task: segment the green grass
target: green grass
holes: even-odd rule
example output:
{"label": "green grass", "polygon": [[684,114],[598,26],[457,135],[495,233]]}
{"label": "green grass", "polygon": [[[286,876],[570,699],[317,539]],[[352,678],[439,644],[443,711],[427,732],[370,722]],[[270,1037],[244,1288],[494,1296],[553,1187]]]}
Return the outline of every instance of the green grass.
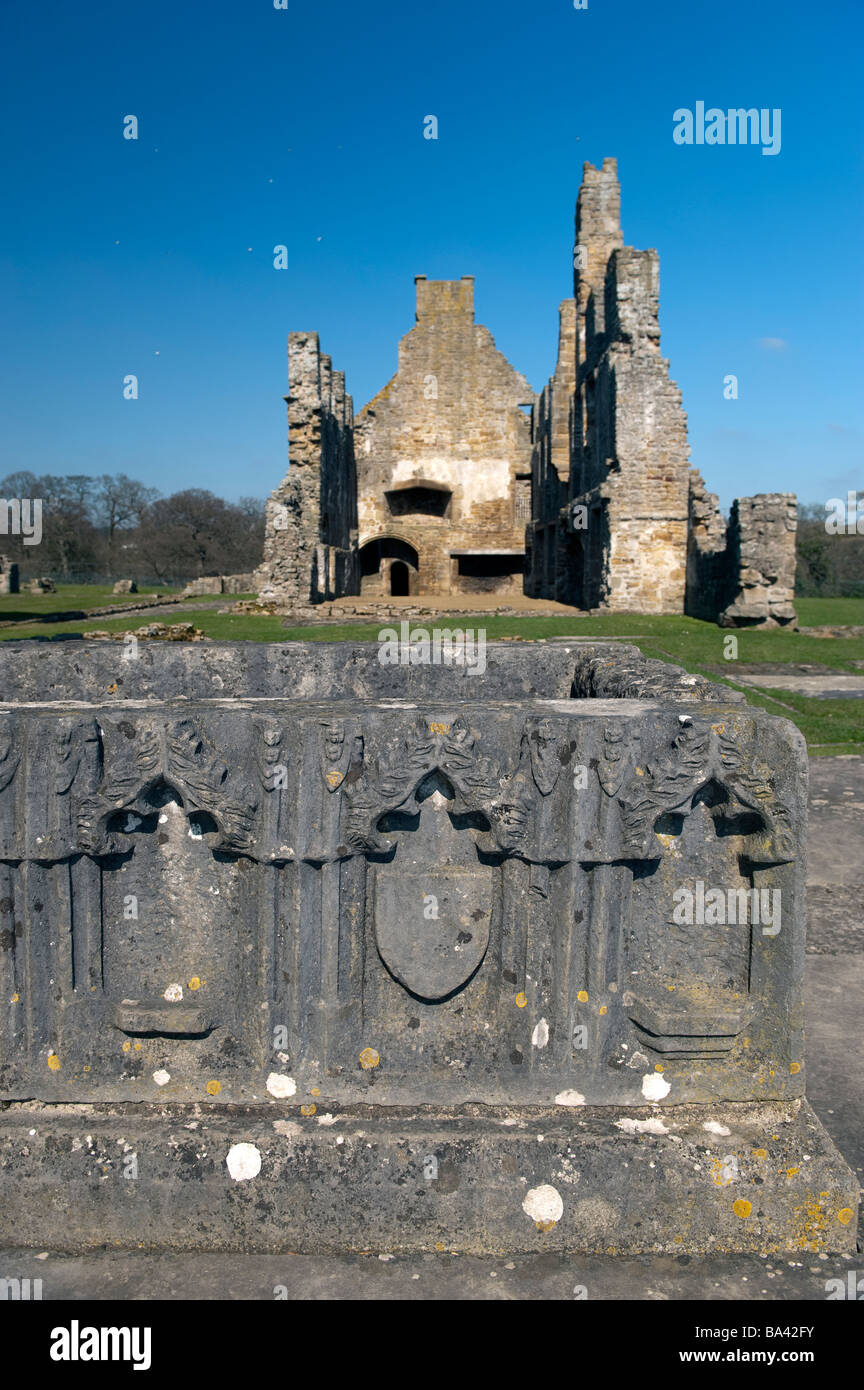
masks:
{"label": "green grass", "polygon": [[[487,616],[442,613],[416,626],[484,629],[488,640],[506,637],[530,640],[547,637],[628,638],[648,656],[672,662],[745,691],[748,702],[794,722],[804,733],[812,754],[864,753],[864,699],[820,700],[787,692],[745,687],[735,680],[736,661],[724,658],[724,644],[730,635],[738,640],[737,662],[809,663],[841,672],[861,674],[852,663],[864,660],[864,638],[816,639],[785,630],[727,630],[683,616],[609,615],[595,618]],[[211,639],[246,641],[375,641],[383,623],[286,628],[281,617],[265,614],[226,614],[213,611],[213,606],[234,600],[225,595],[194,601],[202,607],[180,611],[168,608],[147,616],[105,618],[62,624],[23,625],[0,632],[0,638],[49,637],[57,633],[86,635],[89,630],[132,631],[155,620],[171,624],[190,620]],[[798,601],[801,622],[809,626],[844,623],[864,626],[864,599],[811,599]],[[61,594],[41,596],[37,601],[58,600]],[[94,607],[103,604],[104,599],[92,600]]]}
{"label": "green grass", "polygon": [[113,585],[70,585],[58,584],[56,593],[30,594],[24,582],[24,591],[18,594],[0,596],[0,621],[18,621],[45,613],[79,610],[85,611],[110,605],[133,602],[137,598],[144,598],[156,592],[161,597],[169,597],[180,593],[180,589],[155,586],[145,586],[138,595],[113,595]]}
{"label": "green grass", "polygon": [[864,598],[799,598],[794,602],[802,626],[840,625],[864,626]]}

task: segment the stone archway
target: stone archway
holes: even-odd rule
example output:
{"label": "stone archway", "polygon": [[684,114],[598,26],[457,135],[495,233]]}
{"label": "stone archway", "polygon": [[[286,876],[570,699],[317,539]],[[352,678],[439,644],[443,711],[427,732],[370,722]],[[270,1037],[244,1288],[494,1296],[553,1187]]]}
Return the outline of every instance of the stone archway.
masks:
{"label": "stone archway", "polygon": [[359,552],[361,573],[361,594],[372,597],[407,596],[412,590],[416,591],[416,579],[419,568],[418,551],[409,543],[395,536],[381,536],[369,540],[360,546]]}

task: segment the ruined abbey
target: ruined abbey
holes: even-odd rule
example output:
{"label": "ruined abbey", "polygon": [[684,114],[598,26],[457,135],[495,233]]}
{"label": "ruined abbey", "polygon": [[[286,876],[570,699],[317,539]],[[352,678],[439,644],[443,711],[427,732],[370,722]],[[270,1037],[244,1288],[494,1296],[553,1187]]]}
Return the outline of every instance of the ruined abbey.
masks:
{"label": "ruined abbey", "polygon": [[538,396],[498,349],[488,329],[474,322],[474,277],[442,282],[416,276],[416,323],[400,342],[397,373],[355,417],[342,372],[334,371],[314,332],[292,332],[289,337],[289,472],[268,502],[264,557],[255,578],[260,601],[297,609],[351,593],[378,599],[396,595],[477,596],[479,607],[519,592],[593,611],[685,613],[729,626],[793,624],[796,506],[792,493],[763,494],[734,501],[728,522],[690,462],[685,412],[659,345],[659,254],[623,245],[616,160],[606,158],[599,170],[586,163],[576,206],[573,297],[560,304],[556,372]]}

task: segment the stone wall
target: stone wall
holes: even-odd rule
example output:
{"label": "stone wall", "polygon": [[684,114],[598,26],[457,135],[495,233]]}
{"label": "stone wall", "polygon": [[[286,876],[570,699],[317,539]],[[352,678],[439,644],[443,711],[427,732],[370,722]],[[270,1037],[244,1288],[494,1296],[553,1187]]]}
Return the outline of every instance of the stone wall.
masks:
{"label": "stone wall", "polygon": [[688,539],[686,614],[718,623],[724,627],[751,626],[774,627],[795,624],[794,591],[796,552],[797,509],[794,494],[762,494],[733,501],[729,522],[724,522],[716,495],[707,492],[700,474],[692,469],[690,484],[690,521]]}
{"label": "stone wall", "polygon": [[356,486],[353,434],[353,402],[345,390],[344,372],[333,372],[330,357],[321,353],[317,333],[291,332],[288,342],[289,372],[288,416],[289,428],[289,472],[267,502],[263,563],[253,578],[261,600],[305,604],[358,592]]}
{"label": "stone wall", "polygon": [[600,171],[587,164],[577,204],[574,279],[577,330],[575,390],[559,367],[550,385],[559,420],[565,411],[561,396],[571,398],[568,503],[554,514],[556,499],[546,483],[550,403],[537,402],[538,427],[532,468],[541,504],[535,515],[530,593],[583,606],[643,612],[681,612],[684,603],[688,500],[688,445],[680,392],[669,376],[669,362],[660,355],[659,304],[659,260],[656,252],[623,247],[619,223],[620,191],[615,160],[605,159]]}
{"label": "stone wall", "polygon": [[489,643],[482,675],[463,663],[381,665],[378,643],[143,645],[133,658],[111,643],[0,644],[0,1243],[69,1251],[102,1247],[230,1250],[540,1252],[854,1251],[858,1184],[802,1098],[807,753],[800,732],[729,690],[616,643]]}
{"label": "stone wall", "polygon": [[728,545],[733,586],[732,600],[721,613],[718,620],[722,626],[784,626],[795,623],[794,594],[796,555],[797,508],[794,493],[772,493],[734,500],[730,516]]}
{"label": "stone wall", "polygon": [[403,591],[412,593],[521,593],[525,526],[530,514],[530,422],[520,406],[534,399],[530,386],[496,347],[490,331],[474,322],[474,281],[469,275],[458,281],[432,281],[416,276],[416,324],[400,342],[397,374],[358,414],[355,431],[363,596]]}
{"label": "stone wall", "polygon": [[7,556],[0,555],[0,595],[8,595],[18,593],[20,585],[19,580],[19,567],[16,562],[9,560]]}

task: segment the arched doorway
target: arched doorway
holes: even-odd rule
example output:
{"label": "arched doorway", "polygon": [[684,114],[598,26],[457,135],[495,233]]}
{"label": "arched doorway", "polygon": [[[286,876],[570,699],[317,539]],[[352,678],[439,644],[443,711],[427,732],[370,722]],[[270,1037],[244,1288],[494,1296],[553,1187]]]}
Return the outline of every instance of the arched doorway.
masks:
{"label": "arched doorway", "polygon": [[390,590],[391,596],[407,596],[409,592],[409,572],[407,564],[400,560],[394,560],[390,567]]}
{"label": "arched doorway", "polygon": [[391,595],[408,595],[413,587],[416,593],[416,581],[419,565],[419,558],[416,549],[407,542],[392,536],[382,536],[362,543],[359,550],[361,574],[361,593],[366,596],[383,597]]}

